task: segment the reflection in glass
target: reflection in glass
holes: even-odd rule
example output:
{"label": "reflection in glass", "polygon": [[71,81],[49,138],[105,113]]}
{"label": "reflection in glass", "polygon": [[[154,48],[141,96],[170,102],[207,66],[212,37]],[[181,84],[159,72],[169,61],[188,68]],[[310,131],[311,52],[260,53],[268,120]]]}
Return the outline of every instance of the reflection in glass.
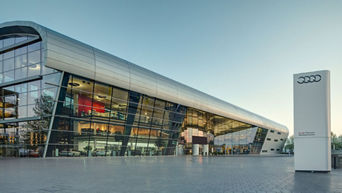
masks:
{"label": "reflection in glass", "polygon": [[[0,156],[40,157],[42,156],[44,147],[46,142],[47,130],[49,126],[53,107],[54,107],[57,90],[57,86],[59,83],[59,78],[61,74],[54,70],[46,68],[50,73],[56,73],[49,75],[48,79],[44,76],[39,80],[16,84],[13,86],[4,87],[0,88],[0,119],[5,120],[14,121],[6,124],[0,124]],[[4,40],[0,40],[0,44],[5,43],[5,46],[11,46],[15,43],[18,43],[19,47],[15,49],[9,49],[0,55],[0,82],[8,82],[25,78],[29,76],[41,75],[41,65],[40,42],[34,43],[34,45],[24,46],[19,46],[20,42],[27,40],[26,36],[18,36],[14,37],[10,37]],[[42,82],[47,83],[55,82],[55,85],[47,85],[42,89]],[[24,117],[30,121],[19,122],[15,122],[17,118],[23,120]],[[27,67],[28,61],[31,65]],[[7,146],[2,146],[4,144]]]}

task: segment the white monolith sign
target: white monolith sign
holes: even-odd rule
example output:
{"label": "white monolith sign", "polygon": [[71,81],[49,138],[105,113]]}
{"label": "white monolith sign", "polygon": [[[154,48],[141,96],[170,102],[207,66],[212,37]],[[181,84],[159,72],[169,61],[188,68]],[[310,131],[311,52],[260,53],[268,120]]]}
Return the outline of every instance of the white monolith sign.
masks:
{"label": "white monolith sign", "polygon": [[331,171],[331,146],[330,131],[331,133],[330,124],[330,72],[325,70],[326,71],[319,71],[296,74],[295,73],[293,82],[294,84],[294,155],[295,171]]}

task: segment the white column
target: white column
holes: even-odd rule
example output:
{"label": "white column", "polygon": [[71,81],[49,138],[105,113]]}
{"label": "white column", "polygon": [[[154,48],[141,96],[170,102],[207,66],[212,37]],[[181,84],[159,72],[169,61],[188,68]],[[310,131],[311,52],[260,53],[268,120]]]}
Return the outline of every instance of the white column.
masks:
{"label": "white column", "polygon": [[198,156],[199,154],[199,144],[193,144],[192,147],[193,147],[192,151],[194,156]]}
{"label": "white column", "polygon": [[203,146],[203,156],[208,156],[209,154],[209,146],[210,145],[206,144],[204,145]]}

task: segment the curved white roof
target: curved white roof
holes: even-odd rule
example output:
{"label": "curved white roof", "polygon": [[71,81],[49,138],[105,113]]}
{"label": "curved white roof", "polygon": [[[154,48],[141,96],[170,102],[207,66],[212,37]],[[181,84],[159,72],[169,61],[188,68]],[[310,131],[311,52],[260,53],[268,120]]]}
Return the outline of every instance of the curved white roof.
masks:
{"label": "curved white roof", "polygon": [[288,133],[287,127],[234,105],[214,97],[195,89],[156,73],[110,54],[68,37],[59,33],[32,22],[26,21],[15,21],[0,24],[0,35],[11,33],[37,33],[41,36],[43,44],[43,61],[46,66],[99,81],[105,83],[141,93],[201,110],[261,127]]}

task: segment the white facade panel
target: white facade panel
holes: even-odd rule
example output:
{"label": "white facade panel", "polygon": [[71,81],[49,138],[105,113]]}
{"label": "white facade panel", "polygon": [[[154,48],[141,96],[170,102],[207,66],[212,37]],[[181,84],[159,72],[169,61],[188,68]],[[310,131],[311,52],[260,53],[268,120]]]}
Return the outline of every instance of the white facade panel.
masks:
{"label": "white facade panel", "polygon": [[278,133],[277,131],[273,130],[273,132],[270,130],[269,130],[265,138],[265,140],[261,150],[260,154],[276,154],[281,152],[284,145],[286,141],[288,134],[286,133]]}

